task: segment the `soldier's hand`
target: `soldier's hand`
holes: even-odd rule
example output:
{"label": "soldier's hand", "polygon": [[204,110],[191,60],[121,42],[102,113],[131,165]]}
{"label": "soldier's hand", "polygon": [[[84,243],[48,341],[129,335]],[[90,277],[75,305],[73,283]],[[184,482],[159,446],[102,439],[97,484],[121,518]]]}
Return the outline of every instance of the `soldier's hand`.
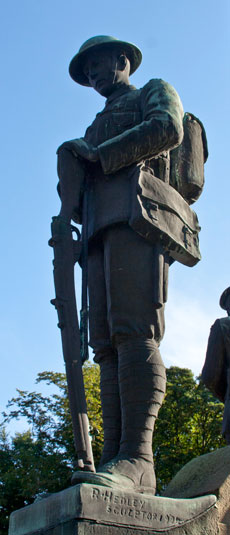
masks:
{"label": "soldier's hand", "polygon": [[98,151],[97,148],[92,145],[88,143],[82,138],[77,138],[79,139],[76,139],[65,142],[58,148],[57,153],[62,149],[66,149],[71,151],[75,154],[73,155],[79,156],[91,162],[97,162],[99,159]]}

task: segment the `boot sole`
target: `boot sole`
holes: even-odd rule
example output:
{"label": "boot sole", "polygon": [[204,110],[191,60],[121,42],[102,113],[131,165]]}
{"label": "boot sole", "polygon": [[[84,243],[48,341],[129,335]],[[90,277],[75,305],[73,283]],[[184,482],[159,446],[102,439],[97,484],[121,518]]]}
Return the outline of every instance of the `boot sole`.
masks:
{"label": "boot sole", "polygon": [[99,486],[116,487],[126,490],[131,490],[135,492],[148,494],[155,495],[155,488],[147,486],[136,486],[127,476],[123,475],[117,476],[108,474],[100,475],[96,473],[80,471],[73,473],[71,481],[73,485],[80,483],[89,483],[99,485]]}

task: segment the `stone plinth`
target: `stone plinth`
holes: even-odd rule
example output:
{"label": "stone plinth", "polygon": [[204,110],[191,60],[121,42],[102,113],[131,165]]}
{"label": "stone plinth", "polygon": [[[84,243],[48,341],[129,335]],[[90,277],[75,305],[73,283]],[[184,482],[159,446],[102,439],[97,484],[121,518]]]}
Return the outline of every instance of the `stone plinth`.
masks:
{"label": "stone plinth", "polygon": [[188,500],[165,498],[125,491],[118,489],[86,484],[80,484],[43,499],[13,513],[10,518],[10,524],[9,535],[103,535],[131,535],[135,531],[135,535],[153,533],[169,533],[175,535],[197,535],[198,523],[200,535],[214,535],[217,523],[216,497],[212,495]]}

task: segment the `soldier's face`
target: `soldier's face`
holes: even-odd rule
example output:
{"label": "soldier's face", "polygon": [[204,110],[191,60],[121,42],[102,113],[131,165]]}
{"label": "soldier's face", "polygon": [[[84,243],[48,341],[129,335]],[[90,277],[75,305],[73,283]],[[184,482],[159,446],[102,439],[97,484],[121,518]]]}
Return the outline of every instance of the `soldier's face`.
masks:
{"label": "soldier's face", "polygon": [[87,59],[85,63],[84,69],[84,73],[87,77],[91,86],[100,94],[108,98],[114,91],[121,82],[126,83],[124,79],[124,71],[119,68],[119,60],[117,52],[109,50],[105,50],[92,53]]}

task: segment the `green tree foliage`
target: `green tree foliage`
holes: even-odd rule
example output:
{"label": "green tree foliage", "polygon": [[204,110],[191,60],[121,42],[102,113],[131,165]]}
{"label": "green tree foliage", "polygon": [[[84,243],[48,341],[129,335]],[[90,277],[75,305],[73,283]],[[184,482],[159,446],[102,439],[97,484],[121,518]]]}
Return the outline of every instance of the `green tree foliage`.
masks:
{"label": "green tree foliage", "polygon": [[224,405],[217,400],[206,388],[199,379],[196,381],[191,371],[192,370],[175,367],[170,367],[167,371],[167,391],[156,425],[154,436],[153,447],[158,485],[158,492],[167,485],[174,475],[188,462],[193,458],[226,445],[221,434],[221,427]]}
{"label": "green tree foliage", "polygon": [[71,472],[70,468],[63,458],[61,452],[48,452],[43,440],[39,439],[34,439],[30,431],[26,431],[28,432],[17,434],[10,442],[2,432],[0,439],[0,534],[7,533],[8,519],[10,512],[26,505],[32,503],[37,494],[41,492],[54,492],[60,490],[69,484]]}
{"label": "green tree foliage", "polygon": [[[8,530],[8,516],[14,510],[29,504],[33,502],[37,495],[43,492],[57,492],[71,485],[71,477],[76,465],[76,457],[74,447],[71,420],[69,408],[65,374],[49,372],[38,373],[36,384],[42,383],[57,386],[57,393],[47,396],[37,392],[29,392],[17,390],[18,396],[8,401],[7,412],[3,413],[4,418],[0,438],[0,535],[7,534]],[[93,438],[93,447],[95,462],[99,461],[103,441],[102,422],[100,402],[99,367],[91,364],[85,364],[84,369],[84,378],[90,425]],[[24,433],[17,433],[14,438],[8,439],[4,426],[12,420],[24,417],[29,425],[29,430]]]}
{"label": "green tree foliage", "polygon": [[[76,462],[67,392],[66,379],[64,374],[49,372],[41,372],[36,379],[37,384],[43,383],[57,387],[56,393],[46,396],[36,392],[17,391],[17,396],[9,401],[4,417],[0,435],[0,535],[6,535],[8,528],[8,518],[11,511],[32,503],[38,494],[44,492],[56,492],[71,485],[71,478]],[[221,435],[221,424],[223,412],[223,406],[200,382],[195,380],[191,370],[172,367],[167,370],[167,393],[156,424],[153,447],[158,484],[158,492],[165,487],[178,470],[192,458],[225,445]],[[86,364],[84,368],[84,378],[95,463],[99,462],[103,441],[102,420],[100,402],[99,367],[93,364]],[[8,438],[5,429],[9,421],[24,417],[29,425],[29,430],[23,433],[18,433],[12,438]]]}

